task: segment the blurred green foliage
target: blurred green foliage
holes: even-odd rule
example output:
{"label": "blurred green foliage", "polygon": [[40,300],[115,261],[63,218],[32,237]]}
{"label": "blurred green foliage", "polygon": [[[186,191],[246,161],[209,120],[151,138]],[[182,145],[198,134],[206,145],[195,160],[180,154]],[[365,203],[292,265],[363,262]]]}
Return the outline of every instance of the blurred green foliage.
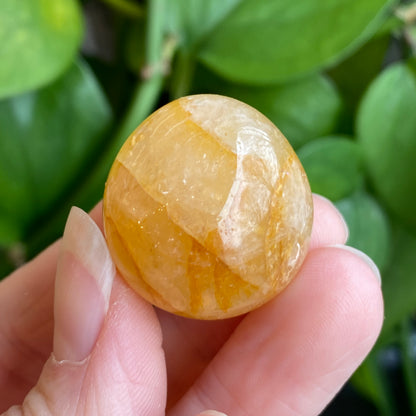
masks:
{"label": "blurred green foliage", "polygon": [[249,103],[264,113],[281,129],[298,153],[308,175],[313,189],[334,201],[346,218],[350,229],[349,244],[369,253],[382,271],[386,319],[382,335],[374,351],[352,378],[353,385],[376,404],[381,415],[398,415],[397,400],[391,392],[378,358],[382,351],[393,346],[401,351],[410,409],[416,414],[416,368],[409,343],[412,332],[410,323],[416,308],[416,36],[416,3],[411,1],[377,0],[151,0],[3,0],[0,4],[0,277],[5,275],[38,252],[60,235],[70,206],[76,204],[88,210],[100,199],[108,170],[116,153],[131,131],[153,110],[168,101],[187,94],[204,92],[229,95]]}

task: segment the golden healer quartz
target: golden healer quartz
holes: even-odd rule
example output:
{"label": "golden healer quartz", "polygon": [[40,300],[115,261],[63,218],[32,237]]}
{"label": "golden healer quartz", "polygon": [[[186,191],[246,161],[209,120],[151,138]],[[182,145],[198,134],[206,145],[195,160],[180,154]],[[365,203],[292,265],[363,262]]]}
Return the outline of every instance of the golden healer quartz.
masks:
{"label": "golden healer quartz", "polygon": [[264,116],[253,108],[237,100],[217,95],[195,95],[181,98],[162,107],[146,119],[130,136],[115,159],[107,181],[104,196],[104,222],[106,239],[117,268],[129,285],[143,297],[158,307],[177,314],[198,319],[222,319],[245,313],[265,303],[286,287],[297,272],[306,254],[312,223],[312,201],[310,188],[304,171],[294,151],[280,131]]}

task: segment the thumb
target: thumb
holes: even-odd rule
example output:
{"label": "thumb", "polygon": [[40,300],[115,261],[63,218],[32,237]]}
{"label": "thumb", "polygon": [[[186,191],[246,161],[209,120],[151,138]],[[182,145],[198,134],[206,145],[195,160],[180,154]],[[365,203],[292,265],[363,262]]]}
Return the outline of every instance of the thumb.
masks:
{"label": "thumb", "polygon": [[65,229],[56,273],[54,309],[54,333],[53,352],[44,367],[37,384],[27,395],[22,405],[13,407],[6,412],[7,416],[28,414],[35,415],[88,415],[133,414],[140,408],[143,414],[164,414],[165,386],[164,362],[160,329],[153,308],[137,296],[116,277],[115,270],[104,239],[98,227],[86,213],[77,208],[72,208]]}

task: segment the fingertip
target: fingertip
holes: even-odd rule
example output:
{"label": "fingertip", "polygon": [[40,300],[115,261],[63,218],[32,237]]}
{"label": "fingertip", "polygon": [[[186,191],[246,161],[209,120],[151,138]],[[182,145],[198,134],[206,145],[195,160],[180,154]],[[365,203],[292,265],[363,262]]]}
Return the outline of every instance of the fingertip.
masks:
{"label": "fingertip", "polygon": [[368,353],[376,341],[383,325],[384,317],[384,302],[381,287],[381,275],[377,266],[371,258],[365,253],[355,248],[344,245],[335,245],[327,248],[330,250],[338,250],[340,260],[346,269],[345,273],[350,279],[349,286],[355,290],[354,296],[356,307],[354,311],[357,317],[361,316],[362,332],[362,338],[367,333],[367,351]]}
{"label": "fingertip", "polygon": [[332,247],[340,249],[352,254],[365,263],[372,272],[377,282],[381,285],[382,282],[381,275],[380,271],[378,267],[371,257],[370,258],[367,254],[360,250],[351,246],[340,244],[338,245],[333,245]]}
{"label": "fingertip", "polygon": [[[344,328],[351,334],[355,334],[357,342],[362,344],[361,354],[362,358],[370,351],[380,332],[384,318],[384,305],[381,287],[380,273],[374,262],[364,253],[354,248],[345,245],[337,244],[330,246],[318,248],[309,255],[299,274],[300,280],[296,283],[300,286],[310,286],[309,291],[319,293],[322,298],[325,293],[327,303],[332,297],[336,312],[333,316],[340,321],[344,321]],[[305,279],[310,280],[306,284]],[[328,315],[328,319],[332,316]]]}
{"label": "fingertip", "polygon": [[314,214],[312,232],[310,246],[310,250],[319,247],[345,243],[348,239],[349,233],[348,226],[343,216],[333,203],[329,199],[317,194],[313,194]]}

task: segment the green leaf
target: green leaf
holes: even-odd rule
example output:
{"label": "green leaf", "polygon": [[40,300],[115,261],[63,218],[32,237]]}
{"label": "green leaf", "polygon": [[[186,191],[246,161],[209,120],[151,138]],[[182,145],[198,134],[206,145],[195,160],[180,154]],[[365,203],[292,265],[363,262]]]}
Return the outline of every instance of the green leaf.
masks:
{"label": "green leaf", "polygon": [[176,0],[166,2],[167,27],[169,32],[178,36],[181,44],[188,48],[194,47],[213,32],[222,20],[226,18],[242,0]]}
{"label": "green leaf", "polygon": [[401,225],[396,225],[393,229],[392,247],[393,249],[392,258],[390,264],[383,276],[383,290],[385,305],[385,319],[380,344],[389,339],[390,332],[405,318],[416,311],[416,277],[415,273],[416,267],[416,235],[411,232]]}
{"label": "green leaf", "polygon": [[357,131],[369,174],[375,189],[387,206],[408,225],[416,227],[415,207],[416,203],[416,65],[414,61],[407,64],[401,63],[390,66],[372,83],[364,98],[358,114]]}
{"label": "green leaf", "polygon": [[337,122],[341,107],[341,101],[337,91],[334,86],[326,77],[316,74],[303,79],[279,86],[263,87],[251,87],[233,84],[224,85],[219,92],[236,98],[251,105],[267,116],[285,135],[295,149],[309,141],[318,137],[326,135],[332,132]]}
{"label": "green leaf", "polygon": [[364,192],[358,192],[353,195],[337,202],[336,205],[344,217],[348,225],[349,231],[348,245],[352,246],[364,252],[372,258],[380,270],[384,270],[390,258],[391,251],[390,228],[387,216],[382,208],[374,198]]}
{"label": "green leaf", "polygon": [[298,151],[298,155],[303,165],[309,180],[312,191],[321,194],[334,201],[347,196],[361,185],[362,181],[361,166],[361,162],[358,145],[353,141],[345,137],[337,136],[330,136],[323,138],[317,139],[304,146]]}
{"label": "green leaf", "polygon": [[82,180],[82,175],[100,149],[100,143],[111,120],[111,112],[106,100],[92,73],[85,64],[72,65],[70,70],[53,84],[41,90],[0,101],[0,222],[9,221],[20,225],[22,233],[30,223],[40,216],[54,209],[53,205],[78,180]]}
{"label": "green leaf", "polygon": [[335,63],[361,45],[368,39],[383,22],[386,8],[394,2],[390,0],[315,0],[282,0],[278,1],[262,0],[242,0],[219,24],[202,45],[199,56],[204,63],[225,77],[238,82],[259,85],[286,81],[300,75]]}
{"label": "green leaf", "polygon": [[81,15],[78,3],[74,0],[1,0],[0,8],[0,98],[24,92],[41,86],[56,78],[67,69],[74,57],[81,41],[82,30]]}

